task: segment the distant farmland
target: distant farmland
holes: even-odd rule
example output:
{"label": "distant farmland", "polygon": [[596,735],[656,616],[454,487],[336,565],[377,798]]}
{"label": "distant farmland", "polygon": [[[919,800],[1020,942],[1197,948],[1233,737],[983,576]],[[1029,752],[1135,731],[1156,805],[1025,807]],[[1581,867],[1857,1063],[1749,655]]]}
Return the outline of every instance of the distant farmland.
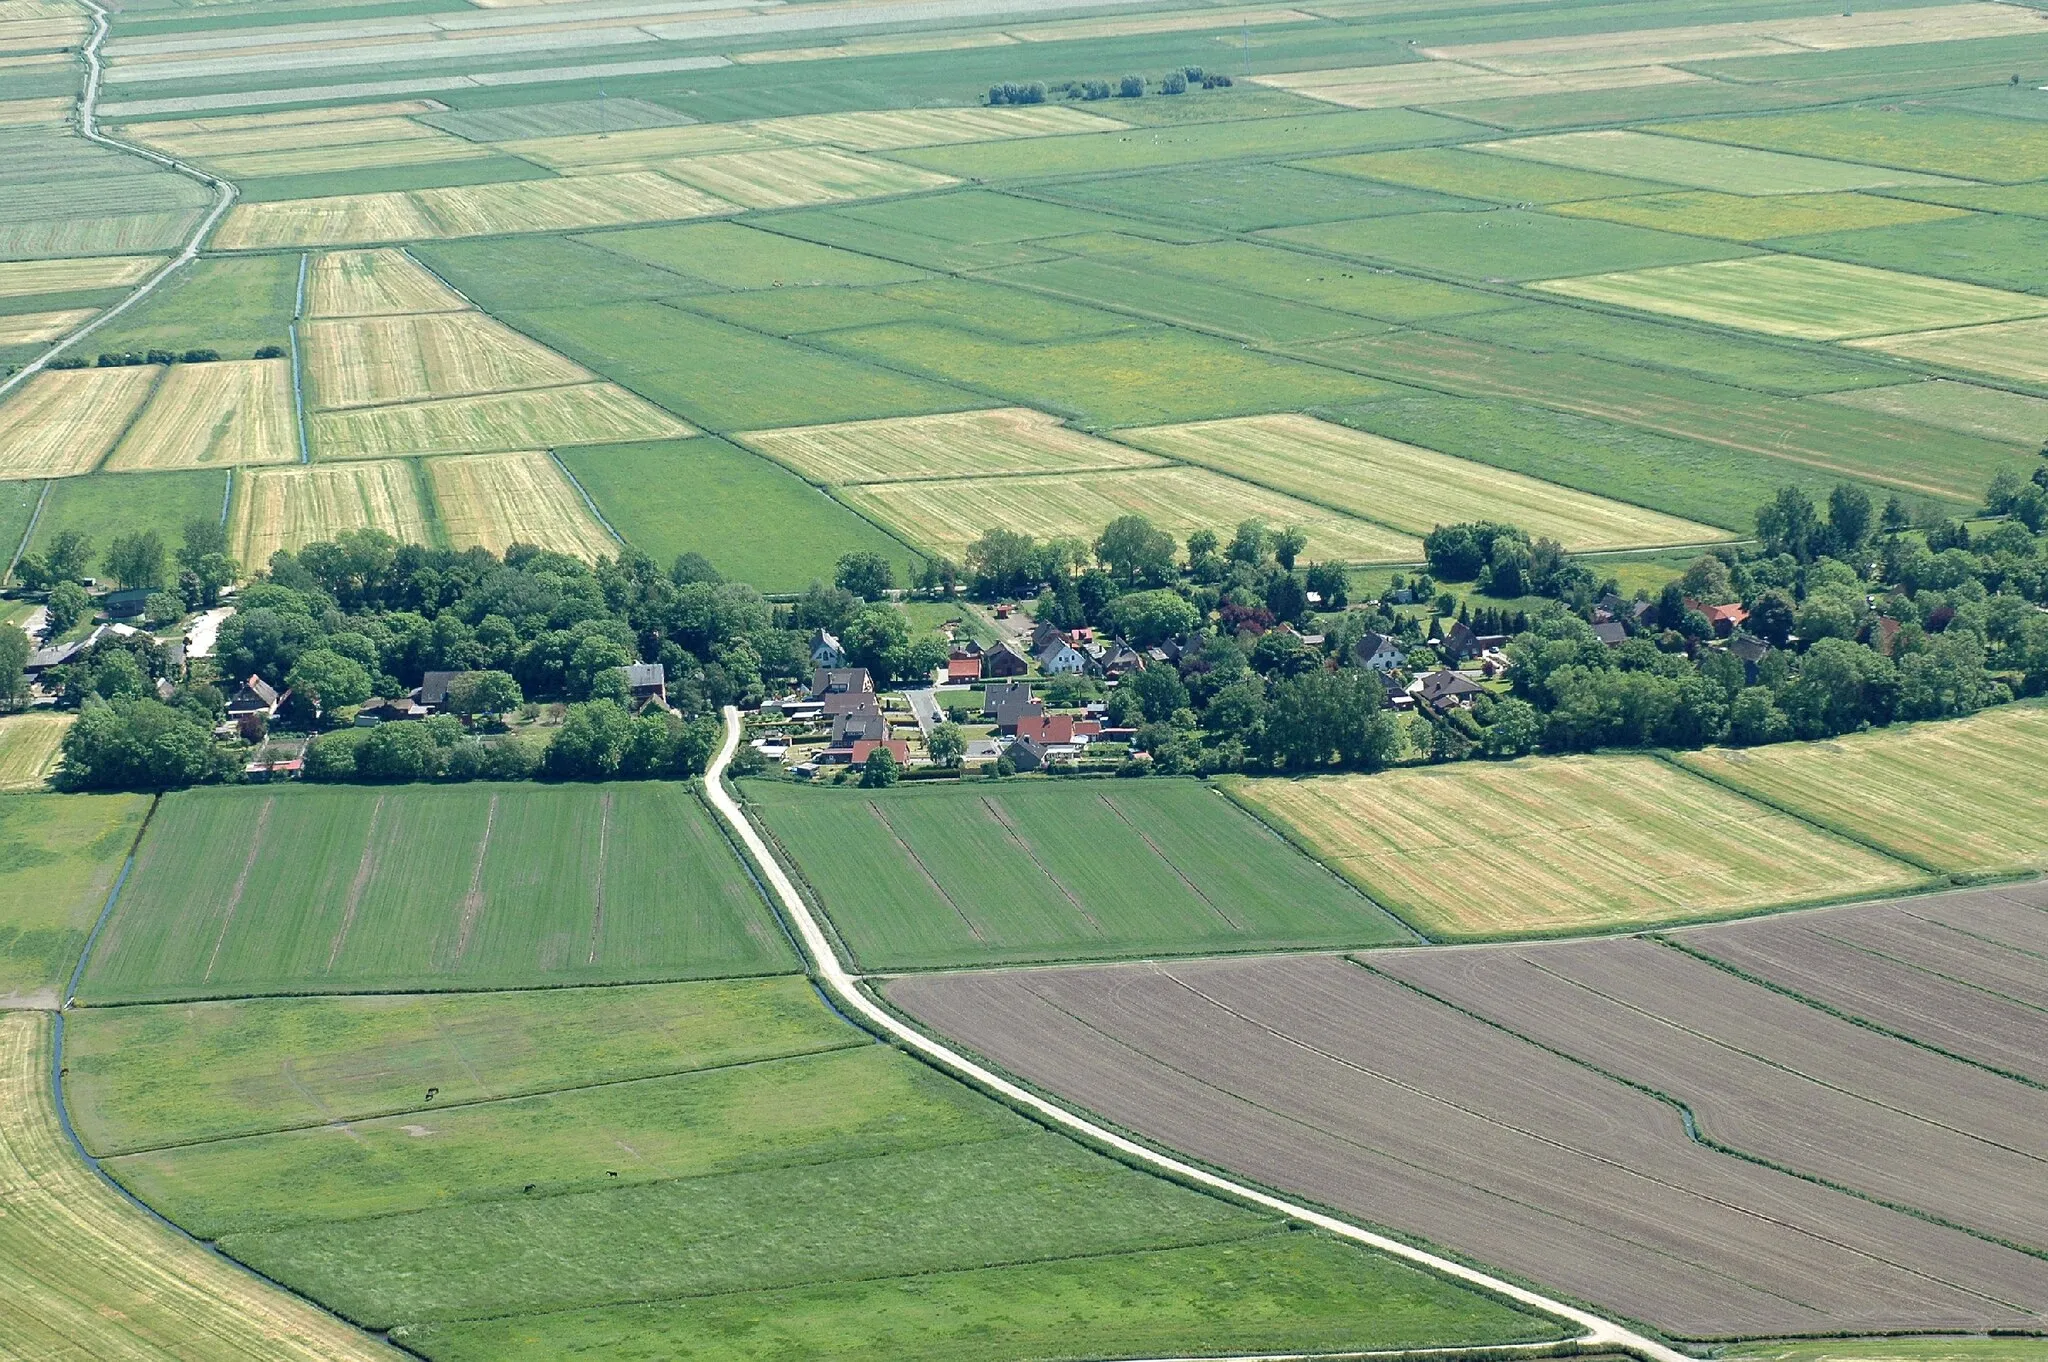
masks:
{"label": "distant farmland", "polygon": [[[2048,1306],[2048,1203],[2032,1170],[2047,1152],[2039,962],[2048,897],[2039,885],[1790,915],[1671,934],[1677,949],[1641,939],[1376,951],[1349,960],[1306,956],[904,976],[885,985],[897,1006],[1028,1080],[1163,1144],[1376,1223],[1389,1223],[1683,1338],[2030,1328]],[[1858,979],[1851,958],[1879,953],[1898,962],[1884,978]],[[2026,1082],[1993,1071],[2030,1046]]]}
{"label": "distant farmland", "polygon": [[1236,781],[1232,795],[1284,826],[1314,853],[1429,935],[1450,939],[1593,930],[1720,915],[1907,887],[1926,879],[1923,872],[1646,756],[1604,755],[1396,770],[1373,775]]}
{"label": "distant farmland", "polygon": [[875,969],[1380,943],[1406,937],[1397,923],[1211,790],[1192,782],[975,787],[869,793],[804,791],[770,783],[750,783],[744,792],[801,871],[862,966]]}
{"label": "distant farmland", "polygon": [[81,994],[95,1001],[409,988],[473,988],[770,973],[791,966],[787,941],[705,810],[686,786],[645,783],[609,787],[305,788],[197,791],[167,798],[96,950]]}

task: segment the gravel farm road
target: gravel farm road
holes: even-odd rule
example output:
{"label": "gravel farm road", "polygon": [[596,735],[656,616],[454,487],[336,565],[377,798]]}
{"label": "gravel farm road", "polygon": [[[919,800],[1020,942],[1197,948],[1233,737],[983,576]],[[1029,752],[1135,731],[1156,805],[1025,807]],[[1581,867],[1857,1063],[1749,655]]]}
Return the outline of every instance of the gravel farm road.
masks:
{"label": "gravel farm road", "polygon": [[860,987],[860,977],[848,969],[792,881],[724,783],[724,774],[742,738],[742,719],[736,707],[725,708],[726,735],[705,776],[706,796],[752,857],[799,936],[817,978],[838,1003],[879,1032],[910,1047],[956,1077],[1041,1116],[1093,1144],[1110,1148],[1151,1168],[1500,1295],[1534,1309],[1569,1321],[1585,1331],[1579,1341],[1585,1346],[1624,1350],[1654,1362],[1693,1362],[1687,1355],[1618,1323],[1467,1266],[1224,1177],[1127,1138],[1010,1081],[905,1022],[874,1002]]}

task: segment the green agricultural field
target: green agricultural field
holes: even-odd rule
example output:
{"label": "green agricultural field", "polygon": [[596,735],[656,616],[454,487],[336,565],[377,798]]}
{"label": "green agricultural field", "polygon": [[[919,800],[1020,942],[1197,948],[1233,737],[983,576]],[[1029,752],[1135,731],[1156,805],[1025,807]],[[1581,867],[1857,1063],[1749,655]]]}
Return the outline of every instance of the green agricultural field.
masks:
{"label": "green agricultural field", "polygon": [[1985,438],[2023,444],[2039,439],[2048,428],[2048,399],[1950,380],[1935,380],[1831,394],[1825,400]]}
{"label": "green agricultural field", "polygon": [[300,257],[291,254],[248,258],[207,258],[186,268],[144,302],[92,337],[88,352],[163,349],[215,349],[224,359],[245,359],[264,346],[287,346],[296,297]]}
{"label": "green agricultural field", "polygon": [[1787,249],[1843,261],[2035,293],[2048,292],[2048,220],[2003,214],[1975,214],[1872,230],[1842,231],[1823,229],[1825,234],[1800,236],[1781,243]]}
{"label": "green agricultural field", "polygon": [[1724,1355],[1750,1362],[1946,1362],[2041,1362],[2048,1357],[2048,1339],[2025,1336],[1987,1338],[1976,1337],[1894,1338],[1787,1342],[1741,1343],[1731,1346]]}
{"label": "green agricultural field", "polygon": [[1538,204],[1656,193],[1665,187],[1653,182],[1495,156],[1454,147],[1379,152],[1353,156],[1311,159],[1300,163],[1303,168],[1336,174],[1353,175],[1418,189],[1472,197],[1505,204]]}
{"label": "green agricultural field", "polygon": [[138,796],[0,794],[0,953],[0,1006],[54,1006],[117,879],[149,808],[149,800]]}
{"label": "green agricultural field", "polygon": [[774,592],[799,592],[815,580],[830,580],[839,557],[855,551],[881,552],[905,575],[917,559],[904,545],[777,464],[721,440],[702,437],[688,440],[560,450],[558,456],[612,526],[634,548],[666,564],[682,553],[699,552],[726,576]]}
{"label": "green agricultural field", "polygon": [[[961,409],[984,403],[969,392],[751,332],[654,303],[622,303],[618,305],[508,314],[519,328],[595,370],[713,432]],[[720,375],[717,383],[704,382],[711,371]]]}
{"label": "green agricultural field", "polygon": [[440,1108],[469,1108],[511,1097],[715,1070],[863,1045],[866,1038],[820,1008],[809,982],[791,977],[483,993],[274,998],[77,1010],[67,1029],[67,1101],[82,1138],[96,1155],[107,1156],[405,1113],[422,1108],[422,1093],[432,1087]]}
{"label": "green agricultural field", "polygon": [[749,784],[746,795],[864,968],[887,969],[1381,943],[1403,936],[1397,924],[1211,790],[1188,781],[1137,785],[968,786],[879,793],[801,791],[774,784]]}
{"label": "green agricultural field", "polygon": [[1194,228],[1241,232],[1274,227],[1483,206],[1450,194],[1380,185],[1285,165],[1249,163],[1071,181],[1037,190],[1058,200],[1121,215],[1158,219]]}
{"label": "green agricultural field", "polygon": [[1881,269],[1791,255],[1772,255],[1549,280],[1534,285],[1546,292],[1771,334],[1817,340],[1837,340],[2025,318],[2048,312],[2048,301],[2013,292]]}
{"label": "green agricultural field", "polygon": [[[1163,239],[1197,239],[1204,233],[1133,222],[1122,209],[1129,203],[1098,203],[1080,191],[1087,186],[1114,181],[1082,181],[1031,191],[1035,194],[1055,196],[1060,201],[981,189],[969,189],[915,199],[854,206],[839,210],[835,215],[846,220],[963,246],[994,246],[1108,231],[1130,231]],[[783,230],[784,220],[769,220],[769,230]]]}
{"label": "green agricultural field", "polygon": [[1964,210],[1859,192],[1793,194],[1757,197],[1709,191],[1693,191],[1554,204],[1552,211],[1575,217],[1588,217],[1677,232],[1748,242],[1763,242],[1818,233],[1841,233],[1850,244],[1864,236],[1886,236],[1866,229],[1924,223],[1967,216]]}
{"label": "green agricultural field", "polygon": [[496,313],[543,308],[578,307],[663,298],[706,291],[708,284],[617,254],[574,237],[554,236],[425,243],[411,247],[412,253],[484,309]]}
{"label": "green agricultural field", "polygon": [[1526,281],[1568,274],[1591,274],[1720,260],[1749,253],[1742,247],[1615,223],[1562,218],[1536,212],[1502,209],[1483,213],[1432,213],[1276,230],[1270,237],[1314,250],[1472,280]]}
{"label": "green agricultural field", "polygon": [[[1012,237],[998,228],[989,242],[961,242],[896,225],[891,218],[878,221],[853,215],[898,206],[884,203],[855,209],[818,209],[774,215],[761,221],[764,229],[932,271],[967,271],[1054,258],[1061,252]],[[905,201],[907,205],[950,202],[968,190]]]}
{"label": "green agricultural field", "polygon": [[124,474],[102,474],[54,480],[26,551],[44,554],[56,534],[70,529],[86,534],[98,552],[119,535],[154,530],[174,549],[185,524],[191,520],[220,520],[226,502],[230,476],[224,471],[193,470]]}
{"label": "green agricultural field", "polygon": [[1196,279],[1178,278],[1164,286],[1159,276],[1139,266],[1127,267],[1108,259],[1072,258],[1014,267],[995,273],[1006,283],[1047,292],[1074,301],[1083,301],[1264,346],[1284,346],[1391,329],[1388,323]]}
{"label": "green agricultural field", "polygon": [[688,786],[636,782],[607,789],[589,787],[303,788],[198,791],[167,798],[138,854],[136,869],[93,955],[81,995],[96,1001],[405,988],[476,988],[770,973],[790,966],[788,942],[717,828]]}
{"label": "green agricultural field", "polygon": [[996,341],[1022,343],[1065,341],[1140,329],[1141,321],[1090,305],[1096,299],[1064,300],[1008,286],[1007,277],[991,275],[979,277],[941,277],[873,288],[771,289],[679,299],[675,305],[774,336],[802,336],[853,328],[908,323],[961,329]]}
{"label": "green agricultural field", "polygon": [[[1770,907],[1871,895],[1921,884],[1925,872],[1647,756],[1627,754],[1405,769],[1368,776],[1237,780],[1231,794],[1278,824],[1373,897],[1432,938],[1449,940],[1610,931],[1651,923],[1728,916]],[[1589,845],[1657,845],[1655,857],[1587,857],[1574,850]]]}
{"label": "green agricultural field", "polygon": [[1675,124],[1655,130],[1672,135],[2003,183],[2048,179],[2048,125],[1936,109],[1854,108]]}
{"label": "green agricultural field", "polygon": [[964,178],[1001,181],[1074,174],[1140,170],[1207,162],[1299,157],[1434,141],[1451,141],[1469,134],[1469,124],[1405,110],[1374,110],[1162,127],[1138,135],[1110,132],[992,142],[891,153],[893,159]]}
{"label": "green agricultural field", "polygon": [[1477,150],[1584,170],[1743,195],[1799,194],[1914,185],[1942,178],[1739,146],[1704,145],[1626,130],[1605,130],[1478,144]]}
{"label": "green agricultural field", "polygon": [[1782,744],[1753,750],[1716,749],[1681,755],[1681,763],[1717,781],[1917,863],[1946,872],[2007,871],[2048,867],[2048,794],[2038,776],[2048,745],[2048,708],[2031,704],[1991,710],[1965,719],[1933,724],[1904,725],[1821,743]]}
{"label": "green agricultural field", "polygon": [[735,289],[756,289],[803,285],[895,283],[922,277],[923,271],[731,223],[717,222],[674,227],[648,228],[598,234],[581,238],[585,243],[712,285]]}

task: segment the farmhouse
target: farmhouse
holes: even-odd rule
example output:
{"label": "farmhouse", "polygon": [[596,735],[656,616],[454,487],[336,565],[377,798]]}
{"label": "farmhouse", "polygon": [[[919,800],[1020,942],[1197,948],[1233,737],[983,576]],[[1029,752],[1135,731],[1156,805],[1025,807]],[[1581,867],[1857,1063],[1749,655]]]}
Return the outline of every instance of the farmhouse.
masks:
{"label": "farmhouse", "polygon": [[1687,608],[1701,613],[1713,628],[1716,636],[1724,639],[1730,637],[1737,628],[1747,620],[1748,612],[1739,602],[1719,605],[1704,605],[1688,598],[1685,602]]}
{"label": "farmhouse", "polygon": [[238,720],[250,716],[260,716],[265,719],[273,718],[289,692],[281,694],[259,676],[251,675],[237,689],[226,705],[226,712],[229,718]]}
{"label": "farmhouse", "polygon": [[422,683],[416,694],[419,705],[428,712],[437,712],[446,706],[448,689],[455,679],[465,674],[460,671],[445,670],[424,672]]}
{"label": "farmhouse", "polygon": [[665,670],[662,663],[635,663],[623,668],[632,701],[638,705],[652,700],[658,702],[665,708],[667,704]]}
{"label": "farmhouse", "polygon": [[1030,669],[1030,661],[1014,642],[1004,641],[988,651],[983,660],[983,675],[991,677],[1011,677],[1027,675]]}
{"label": "farmhouse", "polygon": [[1482,648],[1479,638],[1462,620],[1453,620],[1447,623],[1438,621],[1432,625],[1430,641],[1440,654],[1453,662],[1462,662],[1478,655]]}

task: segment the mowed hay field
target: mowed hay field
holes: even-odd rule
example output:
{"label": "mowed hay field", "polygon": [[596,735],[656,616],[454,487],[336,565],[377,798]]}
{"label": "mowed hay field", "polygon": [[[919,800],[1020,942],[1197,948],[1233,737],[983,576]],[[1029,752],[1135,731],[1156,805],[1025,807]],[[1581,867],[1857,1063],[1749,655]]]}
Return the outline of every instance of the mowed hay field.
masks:
{"label": "mowed hay field", "polygon": [[8,1212],[0,1220],[0,1272],[7,1284],[7,1309],[0,1313],[0,1353],[25,1358],[76,1356],[112,1362],[146,1362],[180,1356],[240,1356],[327,1362],[393,1362],[400,1354],[267,1282],[261,1281],[155,1221],[122,1198],[79,1158],[64,1134],[50,1081],[57,1021],[44,1011],[0,1012],[0,1199]]}
{"label": "mowed hay field", "polygon": [[0,298],[117,287],[140,282],[165,261],[161,256],[116,256],[0,262]]}
{"label": "mowed hay field", "polygon": [[291,788],[275,791],[197,791],[166,798],[91,960],[81,995],[99,1001],[408,988],[479,988],[772,973],[792,965],[788,942],[702,805],[685,785],[637,783],[609,787]]}
{"label": "mowed hay field", "polygon": [[1568,216],[1592,217],[1651,228],[1755,242],[1816,233],[1913,224],[1964,216],[1964,210],[1856,192],[1781,195],[1757,197],[1709,191],[1689,191],[1559,203],[1550,210]]}
{"label": "mowed hay field", "polygon": [[969,545],[995,526],[1046,538],[1070,535],[1092,540],[1111,521],[1125,514],[1142,514],[1178,539],[1197,529],[1224,529],[1251,518],[1273,526],[1298,525],[1308,532],[1307,559],[1346,562],[1419,562],[1422,547],[1416,538],[1198,468],[1170,467],[1119,471],[889,483],[847,487],[840,494],[843,500],[909,542],[960,561]]}
{"label": "mowed hay field", "polygon": [[303,326],[310,404],[323,409],[378,405],[588,382],[595,377],[577,364],[477,311],[314,321]]}
{"label": "mowed hay field", "polygon": [[1681,755],[1678,760],[1722,783],[1946,873],[2048,868],[2048,742],[2048,706],[2025,704],[1995,709],[1959,720],[1894,727],[1825,742],[1784,744],[1751,750],[1717,749]]}
{"label": "mowed hay field", "polygon": [[116,442],[149,397],[164,370],[154,365],[121,368],[43,371],[0,405],[0,480],[67,476],[92,470]]}
{"label": "mowed hay field", "polygon": [[1818,192],[1947,183],[1942,177],[1735,146],[1705,144],[1625,130],[1606,130],[1476,144],[1478,150],[1590,171],[1746,195],[1804,194]]}
{"label": "mowed hay field", "polygon": [[664,164],[663,171],[679,180],[748,208],[779,208],[881,196],[940,188],[959,182],[949,175],[823,147],[804,147],[692,157]]}
{"label": "mowed hay field", "polygon": [[559,464],[546,453],[531,452],[435,458],[426,462],[425,469],[441,526],[454,548],[481,546],[501,555],[513,543],[530,544],[591,560],[619,553],[619,544],[601,525]]}
{"label": "mowed hay field", "polygon": [[1771,255],[1543,281],[1530,286],[1546,292],[1772,334],[1814,340],[1836,340],[2029,317],[2048,312],[2048,299],[1895,271],[1788,255]]}
{"label": "mowed hay field", "polygon": [[352,462],[287,469],[256,469],[238,478],[230,513],[230,539],[237,562],[257,566],[267,564],[271,555],[280,549],[295,550],[305,544],[333,539],[340,531],[377,528],[404,542],[433,543],[431,522],[414,465],[409,461],[387,460]]}
{"label": "mowed hay field", "polygon": [[[0,800],[0,855],[10,870],[0,881],[0,1006],[56,1007],[89,933],[114,885],[150,805],[147,797],[10,793]],[[11,788],[47,759],[51,724],[42,716],[19,716],[0,721],[0,751]]]}
{"label": "mowed hay field", "polygon": [[1860,348],[1872,349],[1931,364],[2035,383],[2048,383],[2048,318],[2025,321],[1885,336],[1850,343]]}
{"label": "mowed hay field", "polygon": [[1423,535],[1439,525],[1480,519],[1511,523],[1537,537],[1554,538],[1572,551],[1696,543],[1726,538],[1725,531],[1305,416],[1286,414],[1125,431],[1119,437],[1140,446],[1339,509],[1413,535]]}
{"label": "mowed hay field", "polygon": [[310,442],[317,459],[343,459],[522,450],[537,444],[549,446],[589,445],[685,437],[695,433],[693,428],[624,389],[609,383],[583,384],[314,413],[309,420]]}
{"label": "mowed hay field", "polygon": [[61,742],[75,716],[45,711],[0,718],[0,793],[42,789],[58,762]]}
{"label": "mowed hay field", "polygon": [[1441,940],[1600,930],[1737,913],[1909,887],[1925,880],[1924,872],[1748,799],[1650,756],[1614,755],[1408,769],[1374,775],[1237,781],[1231,793],[1286,828],[1308,849],[1427,935]]}
{"label": "mowed hay field", "polygon": [[1070,430],[1053,417],[1024,407],[987,410],[752,432],[734,437],[742,444],[783,464],[813,483],[848,484],[1018,473],[1042,473],[1146,466],[1160,462],[1144,454]]}
{"label": "mowed hay field", "polygon": [[56,339],[94,316],[94,309],[86,308],[0,316],[0,345],[36,344]]}
{"label": "mowed hay field", "polygon": [[290,462],[299,458],[297,425],[293,407],[291,360],[281,358],[177,365],[166,368],[153,396],[106,462],[108,472]]}
{"label": "mowed hay field", "polygon": [[467,311],[471,305],[464,298],[401,250],[387,249],[324,253],[314,259],[309,270],[306,311],[312,319]]}
{"label": "mowed hay field", "polygon": [[862,966],[903,968],[1380,943],[1407,938],[1398,923],[1211,789],[1189,781],[1152,784],[938,787],[887,793],[813,792],[770,783],[749,783],[746,798],[788,855]]}

